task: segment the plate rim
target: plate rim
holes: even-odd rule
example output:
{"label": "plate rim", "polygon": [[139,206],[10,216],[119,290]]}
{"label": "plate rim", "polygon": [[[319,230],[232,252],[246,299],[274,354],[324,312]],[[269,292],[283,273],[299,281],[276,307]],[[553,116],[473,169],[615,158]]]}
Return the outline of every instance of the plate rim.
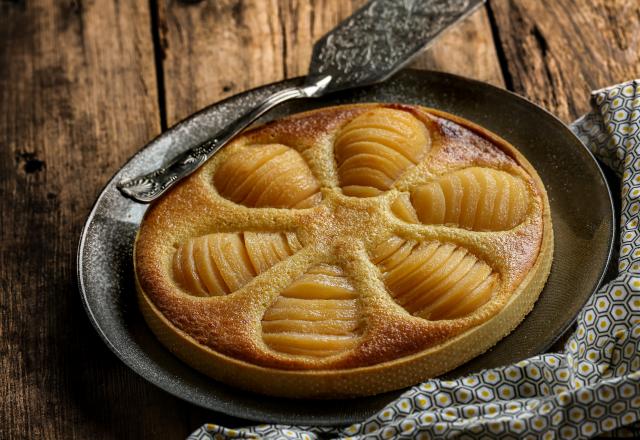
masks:
{"label": "plate rim", "polygon": [[[176,390],[166,386],[162,380],[146,374],[144,370],[130,360],[110,339],[101,326],[90,305],[83,277],[83,257],[89,229],[96,215],[98,206],[117,177],[119,172],[160,139],[168,135],[198,116],[205,113],[215,106],[270,88],[278,89],[298,84],[304,80],[304,76],[300,76],[254,87],[210,104],[190,114],[148,141],[120,165],[99,191],[81,230],[77,248],[76,261],[76,275],[81,301],[92,325],[108,348],[129,368],[143,379],[173,396],[202,408],[245,420],[302,424],[301,417],[278,417],[267,411],[244,407],[242,412],[237,410],[235,406],[221,406],[214,408],[207,406],[189,394],[181,394]],[[545,352],[559,340],[575,322],[580,312],[590,297],[599,289],[611,266],[617,230],[615,205],[609,183],[601,165],[594,155],[565,123],[547,109],[516,93],[479,80],[450,73],[432,70],[408,68],[402,70],[385,82],[394,81],[399,74],[406,73],[413,75],[433,75],[457,81],[469,82],[477,86],[491,89],[493,93],[504,94],[513,99],[523,102],[540,110],[571,134],[592,161],[598,171],[607,193],[611,227],[608,232],[608,241],[606,261],[600,274],[575,316],[564,325],[558,333],[539,353]],[[352,416],[336,417],[326,416],[324,421],[315,420],[311,423],[318,426],[337,426],[359,421]]]}

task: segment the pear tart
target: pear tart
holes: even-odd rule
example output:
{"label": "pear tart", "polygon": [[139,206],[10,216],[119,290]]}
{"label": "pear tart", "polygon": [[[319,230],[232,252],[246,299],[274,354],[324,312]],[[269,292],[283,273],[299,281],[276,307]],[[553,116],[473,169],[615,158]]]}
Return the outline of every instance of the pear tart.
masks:
{"label": "pear tart", "polygon": [[516,149],[497,136],[465,120],[435,110],[406,105],[365,104],[332,107],[295,115],[244,132],[201,168],[148,209],[137,236],[134,259],[139,300],[146,321],[162,343],[187,363],[220,381],[260,393],[299,398],[330,398],[369,395],[404,387],[445,372],[486,351],[518,325],[533,306],[547,278],[552,258],[553,242],[549,205],[544,188],[535,170]]}

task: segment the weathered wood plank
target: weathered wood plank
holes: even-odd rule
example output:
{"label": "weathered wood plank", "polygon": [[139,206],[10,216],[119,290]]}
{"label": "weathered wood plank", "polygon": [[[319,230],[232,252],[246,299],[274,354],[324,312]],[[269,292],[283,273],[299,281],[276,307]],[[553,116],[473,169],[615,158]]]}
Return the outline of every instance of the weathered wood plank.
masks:
{"label": "weathered wood plank", "polygon": [[[323,0],[251,1],[222,0],[192,4],[163,1],[159,13],[160,29],[164,55],[163,67],[166,97],[167,119],[170,125],[212,102],[256,86],[306,73],[313,43],[366,1],[360,0]],[[443,70],[503,85],[501,74],[491,31],[485,10],[481,9],[444,35],[414,63],[416,67]]]}
{"label": "weathered wood plank", "polygon": [[194,427],[185,404],[150,385],[129,370],[108,349],[91,326],[82,307],[76,288],[75,258],[80,229],[100,188],[127,157],[160,131],[148,1],[95,2],[36,0],[27,2],[0,2],[0,179],[0,395],[0,438],[59,439],[82,438],[178,438]]}
{"label": "weathered wood plank", "polygon": [[222,98],[265,83],[276,81],[285,77],[282,60],[283,42],[279,17],[280,12],[277,0],[243,2],[224,0],[214,2],[186,3],[166,1],[159,1],[159,27],[162,44],[167,122],[171,125],[198,109]]}
{"label": "weathered wood plank", "polygon": [[515,91],[542,105],[568,122],[589,109],[589,91],[637,77],[640,70],[640,2],[633,0],[584,0],[580,1],[564,0],[517,1],[511,0],[490,0],[490,9],[495,19],[501,45],[505,54],[509,75],[508,81]]}
{"label": "weathered wood plank", "polygon": [[487,82],[500,87],[505,87],[504,80],[496,52],[496,48],[489,21],[486,8],[483,7],[446,32],[427,50],[413,63],[411,67],[429,69],[452,73]]}

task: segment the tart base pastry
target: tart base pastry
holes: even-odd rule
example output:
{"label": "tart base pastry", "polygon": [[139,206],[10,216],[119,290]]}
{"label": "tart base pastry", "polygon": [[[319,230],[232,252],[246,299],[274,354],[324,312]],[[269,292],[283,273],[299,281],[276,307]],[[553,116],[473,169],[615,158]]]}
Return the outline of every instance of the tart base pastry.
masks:
{"label": "tart base pastry", "polygon": [[484,352],[513,330],[532,308],[549,274],[553,252],[553,234],[547,194],[535,170],[514,147],[490,132],[466,120],[433,109],[395,104],[361,104],[325,108],[292,116],[252,129],[238,137],[202,168],[149,208],[138,233],[133,254],[139,303],[145,319],[160,341],[185,362],[214,379],[255,392],[294,398],[338,398],[370,395],[406,387],[446,372]]}

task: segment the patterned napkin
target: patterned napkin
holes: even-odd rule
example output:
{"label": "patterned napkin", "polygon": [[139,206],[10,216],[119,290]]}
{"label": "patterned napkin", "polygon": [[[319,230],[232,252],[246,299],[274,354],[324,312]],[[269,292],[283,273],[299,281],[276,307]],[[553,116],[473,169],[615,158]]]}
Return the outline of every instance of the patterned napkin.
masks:
{"label": "patterned napkin", "polygon": [[599,289],[588,302],[577,318],[577,329],[567,342],[562,353],[539,355],[510,366],[487,370],[453,381],[435,379],[414,387],[369,419],[344,428],[318,428],[277,425],[263,425],[231,430],[214,424],[205,425],[190,435],[189,440],[228,438],[281,438],[285,439],[352,438],[382,439],[397,438],[475,438],[494,437],[554,439],[588,438],[626,426],[626,434],[640,438],[640,370],[640,190],[640,79],[593,92],[592,97],[593,110],[572,124],[571,128],[598,158],[611,167],[622,179],[622,200],[619,274],[614,280]]}

